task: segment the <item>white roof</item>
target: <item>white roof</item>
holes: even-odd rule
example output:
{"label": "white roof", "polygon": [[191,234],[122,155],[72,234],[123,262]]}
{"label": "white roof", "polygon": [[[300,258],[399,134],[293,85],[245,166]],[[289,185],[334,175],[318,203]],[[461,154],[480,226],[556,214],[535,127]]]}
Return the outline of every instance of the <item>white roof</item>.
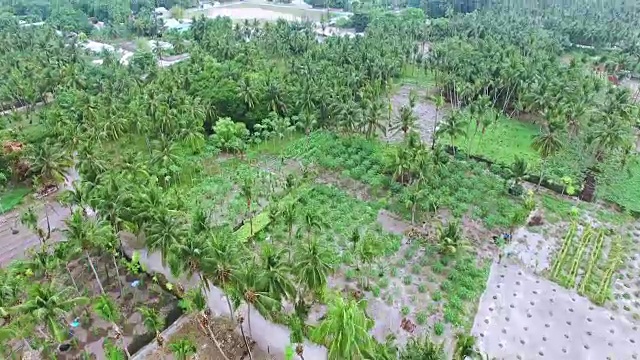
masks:
{"label": "white roof", "polygon": [[116,48],[111,45],[94,41],[90,40],[85,41],[81,46],[88,50],[92,51],[96,53],[100,53],[104,50],[115,52]]}
{"label": "white roof", "polygon": [[164,7],[159,7],[154,10],[157,13],[167,13],[170,11],[168,10]]}

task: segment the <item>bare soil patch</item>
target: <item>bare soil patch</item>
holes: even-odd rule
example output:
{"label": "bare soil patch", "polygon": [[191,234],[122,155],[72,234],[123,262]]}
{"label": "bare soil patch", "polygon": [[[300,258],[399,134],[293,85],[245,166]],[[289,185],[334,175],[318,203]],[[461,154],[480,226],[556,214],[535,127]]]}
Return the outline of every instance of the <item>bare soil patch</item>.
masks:
{"label": "bare soil patch", "polygon": [[[391,121],[392,125],[397,120],[401,106],[409,106],[409,94],[413,89],[417,96],[417,101],[413,111],[417,118],[416,129],[420,134],[422,141],[429,144],[431,143],[436,119],[436,106],[431,102],[426,100],[427,92],[414,86],[404,85],[397,90],[391,98],[391,103],[393,111]],[[402,140],[403,136],[402,132],[393,133],[388,131],[383,138],[385,141],[398,142]],[[449,105],[444,105],[446,106],[438,111],[438,120],[441,120],[448,110]]]}
{"label": "bare soil patch", "polygon": [[[201,329],[197,321],[194,317],[190,316],[181,323],[167,339],[167,344],[180,339],[188,339],[194,342],[197,347],[197,355],[199,360],[221,360],[222,356],[213,342],[205,334]],[[247,350],[241,335],[234,332],[236,325],[229,320],[231,319],[224,317],[218,317],[211,321],[210,328],[220,344],[223,351],[229,359],[250,359]],[[140,359],[153,360],[174,360],[176,359],[169,349],[165,348],[159,348],[156,346],[154,350],[150,352]],[[247,340],[250,346],[252,355],[255,360],[270,360],[274,358],[257,348],[252,340],[248,338]]]}

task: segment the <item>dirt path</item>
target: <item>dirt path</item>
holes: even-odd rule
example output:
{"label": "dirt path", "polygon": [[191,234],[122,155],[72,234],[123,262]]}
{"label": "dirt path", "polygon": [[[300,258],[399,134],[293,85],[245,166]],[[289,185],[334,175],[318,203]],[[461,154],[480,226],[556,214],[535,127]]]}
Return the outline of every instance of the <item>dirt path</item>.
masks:
{"label": "dirt path", "polygon": [[[25,258],[29,250],[41,244],[35,234],[20,223],[19,219],[23,211],[26,210],[25,206],[21,206],[0,216],[0,266],[4,266],[12,260]],[[47,229],[47,215],[52,232],[51,240],[59,242],[62,238],[61,230],[64,225],[64,221],[70,214],[70,210],[64,207],[54,199],[55,193],[40,201],[34,206],[37,210],[39,218],[38,224],[42,229]],[[64,184],[58,192],[72,187],[72,182],[80,177],[75,169],[70,169],[68,173]]]}

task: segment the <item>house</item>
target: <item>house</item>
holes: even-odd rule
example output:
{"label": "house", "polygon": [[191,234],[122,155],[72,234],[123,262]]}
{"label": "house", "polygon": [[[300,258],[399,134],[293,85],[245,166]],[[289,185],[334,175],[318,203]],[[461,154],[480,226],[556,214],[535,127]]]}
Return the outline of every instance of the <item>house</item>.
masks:
{"label": "house", "polygon": [[102,53],[104,50],[112,52],[115,52],[116,48],[111,45],[94,41],[90,40],[86,40],[88,41],[82,43],[81,46],[87,50],[88,50],[95,53]]}
{"label": "house", "polygon": [[155,8],[154,12],[157,17],[162,18],[170,18],[171,16],[170,11],[168,10],[164,7],[157,7],[159,8]]}

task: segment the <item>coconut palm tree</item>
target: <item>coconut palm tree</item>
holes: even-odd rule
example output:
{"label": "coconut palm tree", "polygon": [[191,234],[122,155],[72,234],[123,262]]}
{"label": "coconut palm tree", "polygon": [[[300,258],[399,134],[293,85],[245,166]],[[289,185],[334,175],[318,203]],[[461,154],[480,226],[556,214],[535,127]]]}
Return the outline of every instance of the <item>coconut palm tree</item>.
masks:
{"label": "coconut palm tree", "polygon": [[78,306],[89,304],[89,299],[85,297],[72,297],[69,293],[69,288],[62,287],[58,284],[51,283],[41,284],[34,284],[27,290],[27,297],[24,302],[9,309],[8,312],[12,314],[18,314],[32,317],[45,326],[53,340],[60,342],[65,341],[67,333],[61,323],[61,319],[63,319]]}
{"label": "coconut palm tree", "polygon": [[373,325],[373,320],[367,317],[364,309],[365,303],[362,301],[357,301],[353,299],[346,300],[340,296],[335,296],[331,301],[328,306],[327,312],[324,318],[318,326],[311,331],[311,339],[316,342],[328,346],[328,360],[352,360],[365,358],[364,354],[370,352],[373,348],[375,343],[369,332]]}
{"label": "coconut palm tree", "polygon": [[433,102],[435,106],[435,111],[434,122],[432,132],[432,137],[431,150],[435,149],[437,138],[437,132],[440,120],[439,116],[440,110],[444,107],[445,100],[441,93],[440,95],[430,98]]}
{"label": "coconut palm tree", "polygon": [[186,338],[183,338],[172,341],[169,345],[169,348],[176,358],[178,360],[186,360],[190,359],[197,354],[197,348],[195,343],[190,339]]}
{"label": "coconut palm tree", "polygon": [[415,124],[417,119],[413,112],[412,107],[405,105],[400,108],[398,117],[395,124],[391,127],[392,135],[394,135],[401,131],[403,132],[404,136],[411,130],[415,128]]}
{"label": "coconut palm tree", "polygon": [[552,127],[548,127],[546,130],[535,137],[532,143],[532,148],[539,153],[542,160],[540,174],[540,178],[535,191],[539,190],[539,189],[544,176],[544,173],[548,159],[560,150],[563,146],[562,142],[559,137],[559,134]]}
{"label": "coconut palm tree", "polygon": [[131,358],[131,354],[130,354],[122,336],[122,330],[118,324],[121,320],[122,316],[116,304],[108,295],[102,294],[94,301],[93,310],[100,318],[110,323],[113,331],[114,331],[114,337],[116,341],[121,343],[122,350],[127,354],[127,358]]}
{"label": "coconut palm tree", "polygon": [[456,139],[467,136],[467,121],[463,114],[459,111],[453,112],[441,122],[436,134],[438,137],[443,135],[448,137],[450,141],[450,144],[455,155],[456,150],[455,145]]}
{"label": "coconut palm tree", "polygon": [[166,266],[173,245],[181,242],[181,240],[187,236],[188,231],[181,217],[170,213],[168,211],[164,211],[153,216],[149,224],[146,228],[146,244],[150,252],[151,251],[160,251],[162,263],[163,266]]}
{"label": "coconut palm tree", "polygon": [[243,183],[241,184],[240,191],[241,195],[245,198],[247,209],[245,216],[249,218],[250,226],[250,237],[254,236],[253,235],[253,218],[251,210],[252,205],[252,201],[254,200],[256,188],[255,190],[255,182],[252,176],[248,176],[243,179]]}
{"label": "coconut palm tree", "polygon": [[509,168],[509,173],[510,177],[514,180],[514,184],[515,186],[519,185],[522,180],[528,173],[528,165],[525,159],[520,157],[516,155],[514,158],[514,161]]}
{"label": "coconut palm tree", "polygon": [[158,310],[145,306],[141,306],[136,309],[141,313],[143,323],[147,330],[148,331],[155,334],[156,342],[157,340],[158,345],[162,348],[164,344],[164,338],[160,335],[164,327],[165,323]]}
{"label": "coconut palm tree", "polygon": [[63,149],[57,146],[48,139],[35,147],[30,157],[31,168],[30,170],[37,180],[36,182],[43,186],[59,184],[65,180],[66,171],[73,165],[73,161],[67,152]]}
{"label": "coconut palm tree", "polygon": [[205,266],[204,270],[213,280],[215,284],[227,293],[225,297],[229,308],[231,320],[234,321],[234,309],[232,305],[231,298],[233,294],[234,275],[241,266],[240,260],[244,257],[242,250],[243,250],[235,240],[236,238],[228,228],[223,228],[215,232],[211,238],[210,245],[213,261],[209,262],[203,262]]}
{"label": "coconut palm tree", "polygon": [[261,276],[265,286],[265,290],[269,293],[270,297],[280,302],[285,299],[293,297],[295,293],[295,287],[290,278],[291,270],[288,265],[283,259],[284,249],[277,248],[270,244],[266,244],[262,246],[262,251],[260,259]]}
{"label": "coconut palm tree", "polygon": [[437,231],[437,237],[439,253],[445,256],[450,256],[458,254],[468,247],[460,226],[459,222],[455,221],[450,221],[444,226],[438,226]]}
{"label": "coconut palm tree", "polygon": [[335,265],[335,258],[336,254],[323,242],[314,237],[311,241],[299,244],[296,253],[296,257],[294,272],[301,285],[310,293],[316,293],[326,287],[328,275],[332,272]]}
{"label": "coconut palm tree", "polygon": [[247,303],[248,307],[247,318],[250,335],[252,334],[251,323],[251,313],[252,307],[265,316],[269,317],[272,311],[279,309],[282,305],[268,290],[268,284],[265,283],[265,277],[262,269],[258,268],[256,264],[249,262],[240,269],[234,279],[235,283],[234,286],[242,296],[243,300]]}
{"label": "coconut palm tree", "polygon": [[382,122],[382,113],[385,106],[379,101],[367,101],[365,114],[366,126],[366,137],[370,138],[378,132],[379,132],[385,135],[387,130]]}
{"label": "coconut palm tree", "polygon": [[287,227],[288,235],[287,247],[288,251],[289,262],[291,262],[291,257],[293,249],[293,228],[296,222],[297,216],[297,202],[291,201],[284,204],[280,213],[283,221]]}
{"label": "coconut palm tree", "polygon": [[187,279],[191,279],[195,274],[199,277],[202,285],[205,289],[209,289],[211,282],[204,270],[213,267],[215,261],[213,252],[210,244],[207,240],[207,233],[199,235],[192,235],[187,237],[176,243],[171,245],[168,257],[168,263],[173,276],[176,278],[183,274],[187,275]]}
{"label": "coconut palm tree", "polygon": [[96,271],[90,252],[96,248],[102,239],[108,236],[112,231],[108,225],[96,220],[88,219],[83,213],[81,209],[77,209],[72,212],[71,217],[65,220],[66,229],[63,231],[68,241],[74,244],[82,250],[96,279],[101,293],[105,293],[103,286]]}

